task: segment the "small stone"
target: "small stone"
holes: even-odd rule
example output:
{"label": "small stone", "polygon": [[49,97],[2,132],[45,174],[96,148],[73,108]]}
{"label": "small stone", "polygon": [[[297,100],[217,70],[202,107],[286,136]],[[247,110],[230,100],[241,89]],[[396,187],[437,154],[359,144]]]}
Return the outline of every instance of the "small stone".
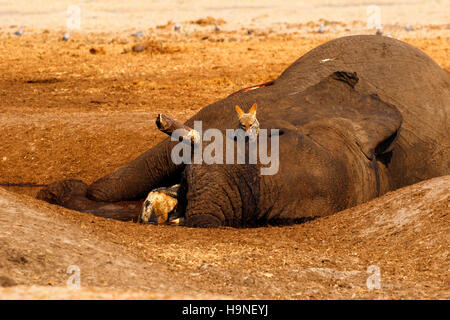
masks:
{"label": "small stone", "polygon": [[324,25],[325,24],[320,24],[318,31],[318,33],[324,33],[325,32]]}
{"label": "small stone", "polygon": [[146,44],[144,44],[140,43],[142,44],[137,44],[132,47],[132,51],[137,53],[145,51],[147,48]]}
{"label": "small stone", "polygon": [[138,38],[140,38],[144,36],[144,31],[138,31],[140,32],[133,33],[132,36]]}
{"label": "small stone", "polygon": [[383,35],[383,30],[380,26],[378,29],[377,27],[376,35],[380,35],[379,36]]}
{"label": "small stone", "polygon": [[70,37],[69,31],[67,30],[63,36],[62,39],[64,41],[68,41]]}
{"label": "small stone", "polygon": [[407,31],[414,31],[414,28],[412,27],[408,24],[406,24],[405,29]]}
{"label": "small stone", "polygon": [[216,24],[214,28],[215,32],[219,32],[221,30],[219,26],[217,25]]}
{"label": "small stone", "polygon": [[88,51],[92,54],[105,54],[105,50],[102,48],[92,48]]}
{"label": "small stone", "polygon": [[22,36],[24,31],[23,30],[22,26],[21,28],[14,33],[16,36]]}
{"label": "small stone", "polygon": [[174,31],[180,31],[181,29],[181,25],[177,23],[174,25]]}

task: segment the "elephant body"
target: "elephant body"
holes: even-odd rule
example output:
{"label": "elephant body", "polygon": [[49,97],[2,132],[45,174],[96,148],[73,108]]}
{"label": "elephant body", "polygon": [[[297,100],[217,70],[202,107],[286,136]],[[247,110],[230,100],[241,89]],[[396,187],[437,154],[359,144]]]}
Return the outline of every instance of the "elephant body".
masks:
{"label": "elephant body", "polygon": [[[258,103],[258,120],[262,129],[279,129],[279,171],[273,175],[261,175],[262,164],[174,164],[170,157],[171,151],[176,143],[168,138],[111,174],[100,179],[88,187],[86,199],[89,203],[123,201],[143,198],[154,188],[181,182],[179,204],[184,209],[187,226],[202,227],[233,226],[237,227],[262,225],[276,221],[289,222],[325,216],[365,202],[391,190],[437,176],[450,174],[449,156],[450,126],[450,75],[423,52],[401,41],[381,36],[350,36],[328,42],[310,51],[295,62],[268,86],[232,95],[204,108],[185,123],[192,128],[195,120],[202,120],[203,129],[216,128],[222,131],[237,127],[237,118],[233,106],[238,105],[248,110],[254,103]],[[49,200],[45,190],[40,195],[40,199]]]}

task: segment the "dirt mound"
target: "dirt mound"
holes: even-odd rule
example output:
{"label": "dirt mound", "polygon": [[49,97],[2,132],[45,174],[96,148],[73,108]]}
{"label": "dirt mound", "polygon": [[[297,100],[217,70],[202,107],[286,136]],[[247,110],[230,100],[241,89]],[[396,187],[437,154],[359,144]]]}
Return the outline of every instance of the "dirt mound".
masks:
{"label": "dirt mound", "polygon": [[226,23],[226,22],[224,19],[211,17],[212,16],[209,16],[205,18],[196,19],[198,20],[189,21],[188,23],[203,26],[218,25],[222,25]]}
{"label": "dirt mound", "polygon": [[[181,51],[181,49],[172,45],[168,45],[161,41],[158,41],[150,40],[148,41],[136,44],[131,47],[131,50],[133,52],[137,53],[142,52],[148,52],[152,54],[169,54],[179,52]],[[123,53],[127,53],[131,51],[126,49],[125,49]]]}
{"label": "dirt mound", "polygon": [[[7,288],[0,292],[0,298],[32,297],[36,298],[65,297],[98,297],[109,298],[112,293],[111,289],[124,288],[134,290],[138,287],[147,290],[147,296],[171,298],[171,295],[180,292],[181,287],[168,288],[164,283],[171,283],[161,267],[153,264],[151,268],[131,255],[124,252],[115,241],[107,243],[96,236],[94,231],[76,222],[77,213],[67,211],[63,209],[49,207],[27,196],[17,195],[0,189],[0,245],[2,249],[0,256],[0,285]],[[61,289],[57,290],[45,290],[37,288],[15,287],[15,285],[65,286],[68,280],[73,273],[68,266],[77,266],[80,270],[81,286],[109,287],[110,291],[101,291],[97,294],[92,288],[84,291],[80,294],[72,294]],[[68,221],[64,217],[67,213],[76,220]],[[139,284],[141,276],[147,279]],[[130,293],[123,293],[130,298]],[[121,292],[114,295],[122,296]]]}
{"label": "dirt mound", "polygon": [[[224,228],[213,230],[141,225],[108,220],[68,210],[0,189],[0,274],[1,280],[0,298],[74,298],[219,298],[224,297],[247,298],[338,298],[449,298],[448,256],[450,225],[450,175],[427,181],[389,193],[368,203],[325,218],[294,226],[247,229]],[[79,266],[81,290],[75,291],[65,288],[70,275],[66,272],[71,265]],[[380,286],[368,288],[367,283],[373,283],[374,276],[378,278]]]}

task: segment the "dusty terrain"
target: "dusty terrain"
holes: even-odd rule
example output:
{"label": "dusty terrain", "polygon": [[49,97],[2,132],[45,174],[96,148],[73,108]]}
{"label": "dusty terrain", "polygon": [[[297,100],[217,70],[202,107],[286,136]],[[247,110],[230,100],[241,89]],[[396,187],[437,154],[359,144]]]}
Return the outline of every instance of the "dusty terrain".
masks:
{"label": "dusty terrain", "polygon": [[[387,194],[380,198],[329,217],[294,226],[247,229],[222,228],[218,229],[193,229],[181,227],[141,225],[108,220],[68,210],[0,189],[0,285],[5,286],[0,291],[0,298],[171,298],[310,299],[387,298],[418,299],[431,298],[450,299],[448,268],[450,188],[450,175],[427,181]],[[71,264],[80,267],[81,290],[66,289],[67,269]],[[368,290],[367,279],[374,274],[369,266],[378,266],[380,273],[380,289]]]}
{"label": "dusty terrain", "polygon": [[[32,199],[39,186],[61,179],[76,178],[90,183],[129,161],[164,138],[154,125],[156,114],[165,113],[179,120],[185,120],[206,105],[244,87],[272,80],[304,53],[330,39],[356,33],[372,33],[354,12],[365,11],[366,2],[349,9],[337,1],[313,11],[307,20],[287,14],[283,24],[272,16],[272,3],[260,8],[243,8],[239,11],[207,9],[187,11],[181,18],[161,7],[151,20],[146,12],[137,10],[135,0],[111,28],[104,22],[109,13],[99,2],[86,3],[82,6],[100,6],[90,11],[85,7],[84,29],[73,31],[68,42],[60,41],[65,28],[63,16],[69,2],[59,1],[55,10],[62,15],[55,18],[45,6],[32,15],[39,4],[29,1],[29,7],[12,8],[0,0],[0,12],[5,18],[0,26],[0,182],[0,284],[0,298],[290,298],[294,299],[343,298],[450,298],[450,280],[448,271],[450,176],[439,178],[393,192],[371,202],[326,218],[295,226],[242,229],[195,230],[182,227],[146,226],[102,219],[57,207]],[[413,18],[394,14],[404,6],[381,1],[386,32],[423,50],[445,69],[450,70],[450,35],[445,1],[424,11],[424,1],[413,7]],[[68,265],[78,265],[81,270],[81,291],[65,289]],[[381,273],[381,289],[368,291],[366,283],[369,265],[379,266]],[[175,33],[169,20],[184,22],[181,31]],[[24,35],[18,37],[12,33],[26,23]],[[146,31],[142,38],[131,37],[131,32]],[[413,24],[414,32],[403,29],[406,22]],[[316,33],[320,23],[326,26],[325,33]],[[300,5],[291,12],[304,12]],[[249,23],[242,22],[247,11]],[[113,1],[115,10],[124,10]],[[220,25],[221,31],[213,31],[216,24]],[[180,1],[188,8],[191,1]],[[218,12],[215,18],[205,18]]]}

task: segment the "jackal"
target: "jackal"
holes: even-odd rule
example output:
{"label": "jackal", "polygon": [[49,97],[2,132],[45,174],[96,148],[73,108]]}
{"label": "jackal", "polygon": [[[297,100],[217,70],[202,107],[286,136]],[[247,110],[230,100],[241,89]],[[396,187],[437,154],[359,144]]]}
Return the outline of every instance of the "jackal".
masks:
{"label": "jackal", "polygon": [[245,113],[237,104],[235,107],[236,112],[238,113],[239,119],[239,128],[250,134],[254,132],[257,136],[259,132],[259,123],[256,117],[257,104],[255,102],[252,107],[250,109],[248,113]]}

